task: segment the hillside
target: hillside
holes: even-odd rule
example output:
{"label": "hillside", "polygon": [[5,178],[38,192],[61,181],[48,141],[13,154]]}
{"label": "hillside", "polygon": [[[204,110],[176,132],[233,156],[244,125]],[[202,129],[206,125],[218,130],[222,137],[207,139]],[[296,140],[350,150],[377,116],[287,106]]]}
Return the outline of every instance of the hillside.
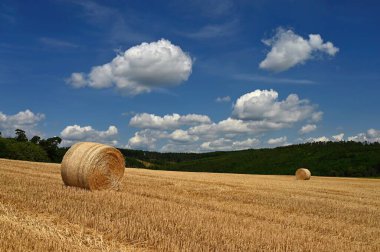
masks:
{"label": "hillside", "polygon": [[298,181],[291,176],[256,175],[160,171],[128,168],[125,173],[120,191],[91,191],[63,186],[59,164],[39,163],[0,159],[0,251],[195,251],[380,251],[380,202],[379,193],[380,181],[373,179],[313,177],[308,181]]}
{"label": "hillside", "polygon": [[[375,143],[371,144],[352,142],[320,142],[318,143],[308,143],[270,149],[255,149],[239,151],[205,153],[201,154],[177,153],[163,153],[139,151],[127,150],[121,150],[125,156],[136,161],[141,160],[151,163],[150,169],[207,172],[242,173],[257,174],[294,174],[295,169],[301,167],[307,167],[312,171],[313,175],[328,176],[365,177],[380,176],[380,143]],[[145,167],[141,162],[137,162],[136,167]]]}
{"label": "hillside", "polygon": [[[254,149],[238,151],[202,153],[164,153],[125,149],[120,149],[126,159],[127,167],[182,171],[210,172],[289,175],[294,173],[297,168],[302,167],[310,168],[313,175],[326,176],[367,177],[380,177],[380,143],[340,142],[321,142],[317,143],[308,143],[268,149]],[[60,139],[50,138],[34,143],[27,140],[21,142],[11,138],[0,138],[0,158],[4,158],[33,161],[60,163],[68,148],[59,148]]]}

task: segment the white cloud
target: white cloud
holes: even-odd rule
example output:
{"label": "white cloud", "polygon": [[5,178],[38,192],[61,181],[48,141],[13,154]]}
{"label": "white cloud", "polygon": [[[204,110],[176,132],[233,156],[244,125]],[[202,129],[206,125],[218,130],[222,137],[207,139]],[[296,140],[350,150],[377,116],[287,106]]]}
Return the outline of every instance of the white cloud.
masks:
{"label": "white cloud", "polygon": [[[236,149],[251,148],[257,144],[258,136],[265,133],[286,128],[292,127],[294,123],[301,122],[307,120],[311,122],[316,115],[320,120],[322,116],[322,112],[316,111],[317,106],[312,104],[307,100],[300,100],[297,95],[293,94],[289,95],[285,100],[278,100],[278,93],[272,90],[258,90],[241,96],[235,103],[232,116],[217,122],[212,122],[208,116],[195,114],[183,115],[176,114],[161,116],[145,113],[138,114],[131,118],[129,125],[141,129],[129,140],[128,147],[133,148],[167,151],[193,151],[230,150]],[[286,139],[277,139],[277,141],[284,140],[278,144],[287,144]]]}
{"label": "white cloud", "polygon": [[367,136],[370,138],[380,138],[380,130],[376,130],[372,128],[373,129],[369,129],[367,132]]}
{"label": "white cloud", "polygon": [[348,137],[348,141],[365,142],[365,141],[370,142],[380,142],[380,130],[377,130],[372,128],[366,131],[368,132],[365,133],[360,133],[354,136]]}
{"label": "white cloud", "polygon": [[317,137],[312,137],[305,139],[300,138],[299,140],[302,142],[326,142],[331,141],[335,142],[344,141],[344,133],[339,133],[341,134],[334,135],[330,137],[323,136]]}
{"label": "white cloud", "polygon": [[230,118],[225,119],[219,122],[205,125],[200,125],[192,127],[188,130],[189,134],[207,137],[210,138],[221,135],[225,135],[233,137],[233,136],[245,134],[249,134],[253,135],[267,131],[280,129],[286,127],[287,125],[280,123],[265,121],[246,121]]}
{"label": "white cloud", "polygon": [[227,96],[223,97],[218,97],[214,100],[219,103],[230,102],[231,100],[230,96]]}
{"label": "white cloud", "polygon": [[1,130],[3,136],[13,136],[14,134],[14,130],[18,128],[24,130],[27,134],[31,135],[36,133],[35,128],[39,122],[43,120],[45,117],[45,115],[40,113],[35,114],[31,111],[28,108],[27,110],[18,112],[17,114],[11,115],[7,115],[1,112],[0,113],[0,132]]}
{"label": "white cloud", "polygon": [[319,52],[323,52],[333,57],[340,49],[336,47],[330,42],[323,43],[323,40],[319,34],[310,34],[309,39],[305,39],[299,35],[295,34],[292,30],[286,30],[282,28],[278,28],[275,36],[271,39],[262,41],[268,46],[271,46],[271,49],[264,60],[260,63],[259,68],[276,72],[284,71],[298,64],[302,64],[313,57],[313,54]]}
{"label": "white cloud", "polygon": [[183,142],[193,142],[198,140],[199,138],[196,136],[189,135],[187,131],[179,129],[177,129],[169,135],[169,138],[174,141]]}
{"label": "white cloud", "polygon": [[314,124],[309,124],[302,126],[300,130],[299,131],[300,134],[306,134],[316,130],[317,128],[318,127]]}
{"label": "white cloud", "polygon": [[201,149],[205,151],[221,151],[240,150],[245,149],[252,148],[259,144],[261,142],[257,139],[253,138],[249,138],[245,140],[241,141],[234,141],[230,139],[221,138],[216,140],[212,141],[205,142],[200,145]]}
{"label": "white cloud", "polygon": [[66,83],[70,84],[75,88],[79,88],[84,87],[88,84],[87,83],[86,77],[84,73],[72,73],[70,77],[66,79]]}
{"label": "white cloud", "polygon": [[[100,66],[93,67],[90,73],[86,76],[81,73],[73,73],[68,80],[74,87],[79,87],[88,86],[94,88],[105,88],[114,87],[125,94],[131,95],[135,95],[146,92],[150,92],[154,89],[178,85],[189,78],[192,70],[192,60],[188,54],[182,51],[180,47],[172,44],[169,40],[162,39],[158,41],[150,43],[144,43],[130,48],[123,53],[118,55],[110,62]],[[81,83],[86,80],[85,84]]]}
{"label": "white cloud", "polygon": [[272,138],[267,141],[268,144],[273,145],[279,146],[287,144],[287,137],[285,136],[277,138]]}
{"label": "white cloud", "polygon": [[324,136],[320,136],[322,137],[310,138],[306,139],[305,142],[326,142],[331,141],[328,137]]}
{"label": "white cloud", "polygon": [[264,121],[279,123],[290,124],[304,120],[308,118],[312,118],[316,109],[316,105],[311,105],[309,101],[305,99],[301,101],[296,94],[291,94],[284,100],[278,102],[278,93],[273,90],[255,90],[254,92],[248,93],[238,98],[234,105],[233,114],[234,118],[245,120]]}
{"label": "white cloud", "polygon": [[323,116],[323,112],[319,111],[318,112],[314,112],[312,115],[311,120],[313,122],[317,122],[322,120]]}
{"label": "white cloud", "polygon": [[196,144],[185,144],[181,143],[181,144],[169,142],[169,143],[166,144],[161,147],[160,151],[163,152],[189,153],[197,153],[201,152],[199,146]]}
{"label": "white cloud", "polygon": [[141,131],[135,132],[135,133],[133,137],[129,139],[128,143],[125,148],[135,149],[146,150],[154,151],[152,150],[157,150],[156,147],[156,143],[159,139],[167,137],[167,133],[155,130],[146,129]]}
{"label": "white cloud", "polygon": [[163,117],[152,114],[144,113],[140,113],[142,114],[138,114],[131,118],[129,125],[137,128],[156,129],[161,129],[163,130],[168,129],[172,129],[177,128],[184,125],[189,125],[206,124],[211,123],[210,117],[203,115],[195,114],[181,115],[177,114],[167,115],[163,116]]}
{"label": "white cloud", "polygon": [[98,142],[112,145],[116,145],[117,143],[116,137],[118,133],[118,129],[114,126],[111,125],[107,130],[103,131],[99,131],[94,129],[90,126],[86,126],[82,127],[78,125],[71,125],[73,126],[68,126],[61,131],[60,135],[63,140],[62,145],[67,146],[74,144],[76,142],[88,141],[93,142]]}
{"label": "white cloud", "polygon": [[332,136],[332,140],[335,141],[340,142],[338,141],[343,141],[344,139],[344,133],[340,133],[340,134]]}

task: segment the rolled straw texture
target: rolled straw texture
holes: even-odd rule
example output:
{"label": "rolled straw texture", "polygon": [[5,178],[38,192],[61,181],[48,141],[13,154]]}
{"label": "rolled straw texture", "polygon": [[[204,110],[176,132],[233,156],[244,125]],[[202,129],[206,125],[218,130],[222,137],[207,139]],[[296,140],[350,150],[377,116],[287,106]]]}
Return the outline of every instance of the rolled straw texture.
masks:
{"label": "rolled straw texture", "polygon": [[311,177],[311,173],[308,169],[304,168],[299,168],[298,170],[297,168],[296,175],[296,179],[299,180],[309,180]]}
{"label": "rolled straw texture", "polygon": [[120,151],[113,147],[102,144],[90,142],[81,142],[72,146],[66,153],[61,164],[61,173],[62,179],[65,185],[79,187],[91,190],[118,189],[125,170],[125,160]]}

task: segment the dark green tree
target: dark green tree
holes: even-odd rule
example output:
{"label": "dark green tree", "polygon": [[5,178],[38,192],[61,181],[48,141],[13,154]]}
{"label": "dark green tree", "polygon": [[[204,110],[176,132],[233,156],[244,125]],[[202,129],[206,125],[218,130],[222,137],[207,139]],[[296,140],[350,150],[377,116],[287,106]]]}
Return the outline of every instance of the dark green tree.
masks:
{"label": "dark green tree", "polygon": [[62,141],[63,140],[59,137],[55,136],[56,137],[49,138],[45,140],[46,139],[43,139],[39,141],[39,145],[45,150],[52,162],[61,162],[63,155],[61,150],[58,146]]}
{"label": "dark green tree", "polygon": [[26,137],[25,131],[20,129],[16,129],[15,131],[16,137],[15,136],[16,141],[21,142],[27,142],[28,140],[27,135]]}
{"label": "dark green tree", "polygon": [[33,136],[31,140],[30,138],[30,142],[35,144],[39,144],[39,143],[41,139],[42,138],[38,136],[34,136],[34,138]]}

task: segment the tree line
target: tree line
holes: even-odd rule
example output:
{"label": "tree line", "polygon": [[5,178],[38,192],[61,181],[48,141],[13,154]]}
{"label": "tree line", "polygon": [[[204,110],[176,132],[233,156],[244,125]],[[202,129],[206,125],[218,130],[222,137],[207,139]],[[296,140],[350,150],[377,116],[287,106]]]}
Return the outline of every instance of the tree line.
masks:
{"label": "tree line", "polygon": [[[369,177],[380,177],[380,143],[342,141],[340,142],[328,142],[306,143],[268,149],[253,149],[237,151],[224,151],[204,153],[165,153],[126,149],[119,149],[125,157],[126,167],[144,168],[164,170],[208,172],[261,174],[272,174],[293,175],[296,169],[302,167],[310,169],[313,175],[326,176]],[[60,163],[68,148],[58,146],[63,140],[57,136],[45,139],[37,136],[28,139],[24,131],[16,128],[14,137],[6,138],[0,136],[0,158],[5,158],[23,160]]]}
{"label": "tree line", "polygon": [[63,140],[57,136],[45,139],[44,139],[39,136],[34,136],[29,140],[24,130],[20,129],[15,129],[15,137],[3,138],[0,131],[0,158],[5,158],[21,160],[44,162],[49,162],[60,163],[64,155],[68,148],[60,148],[59,145]]}

